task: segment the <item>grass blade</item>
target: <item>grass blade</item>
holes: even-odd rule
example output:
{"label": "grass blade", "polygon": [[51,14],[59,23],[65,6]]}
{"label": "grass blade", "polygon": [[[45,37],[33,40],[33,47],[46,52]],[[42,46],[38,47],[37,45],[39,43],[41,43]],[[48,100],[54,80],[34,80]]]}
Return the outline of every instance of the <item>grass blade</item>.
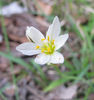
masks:
{"label": "grass blade", "polygon": [[3,53],[4,52],[0,52],[0,55],[10,60],[11,61],[12,61],[20,65],[24,66],[24,67],[29,69],[32,70],[32,67],[23,60],[19,58],[12,56],[14,55]]}

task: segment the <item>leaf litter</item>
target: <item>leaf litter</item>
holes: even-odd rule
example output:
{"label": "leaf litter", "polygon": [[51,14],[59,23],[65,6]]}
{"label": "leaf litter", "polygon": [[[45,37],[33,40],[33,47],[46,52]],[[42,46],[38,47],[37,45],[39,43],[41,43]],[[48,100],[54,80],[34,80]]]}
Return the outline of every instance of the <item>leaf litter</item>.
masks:
{"label": "leaf litter", "polygon": [[[22,71],[22,70],[26,70],[23,67],[18,65],[14,63],[14,69],[12,73],[9,65],[9,61],[5,58],[0,56],[0,89],[5,88],[3,92],[4,96],[6,96],[8,100],[16,100],[15,97],[15,90],[17,91],[19,96],[19,100],[73,100],[77,95],[78,91],[78,87],[80,87],[76,84],[74,85],[70,85],[67,87],[65,87],[65,84],[48,93],[44,93],[40,88],[35,82],[33,79],[34,76],[31,74],[27,74],[27,71],[24,75]],[[13,13],[9,13],[8,17],[4,17],[4,21],[6,28],[10,44],[11,52],[14,56],[20,57],[27,61],[31,59],[30,57],[23,57],[23,55],[16,51],[15,48],[17,45],[23,42],[26,42],[27,40],[25,37],[25,31],[27,26],[32,26],[32,25],[38,29],[43,33],[45,34],[46,31],[49,25],[45,18],[39,16],[35,16],[26,12],[27,11],[23,9],[25,8],[20,8],[22,9],[21,14]],[[76,35],[75,35],[72,33],[70,33],[70,38],[69,42],[72,49],[73,47],[73,51],[75,51],[79,50],[77,46],[76,47],[77,42],[79,45],[79,40],[76,39]],[[48,70],[48,73],[45,73],[48,75],[49,79],[54,80],[58,79],[58,76],[55,71],[52,70],[54,69],[46,69],[46,66],[43,67],[44,71],[47,72]],[[38,0],[39,4],[42,5],[42,9],[46,10],[46,8],[48,9],[45,13],[49,15],[51,12],[52,8],[50,8],[51,6],[43,3],[48,1],[46,0]],[[4,42],[2,30],[1,25],[1,20],[0,22],[0,51],[5,51],[5,42]],[[20,77],[22,73],[23,76],[19,79],[18,80],[20,81],[17,81],[17,88],[14,83],[13,85],[12,82],[12,77],[13,73],[17,79],[19,75]],[[68,48],[66,47],[64,47],[64,54],[66,58],[70,56],[72,55],[68,52]],[[64,68],[63,70],[62,68],[62,72],[66,70],[68,70]],[[86,21],[84,18],[84,22],[87,22],[87,18]],[[82,23],[83,21],[83,19],[79,19],[81,20]],[[91,94],[92,96],[90,97],[93,98],[93,95],[93,94]],[[64,22],[64,26],[66,25]],[[1,96],[0,99],[1,100],[2,100]],[[38,9],[37,6],[36,8]],[[40,12],[42,11],[37,11]],[[46,7],[44,6],[46,5]],[[64,65],[63,67],[65,67]],[[90,99],[92,100],[94,99]]]}

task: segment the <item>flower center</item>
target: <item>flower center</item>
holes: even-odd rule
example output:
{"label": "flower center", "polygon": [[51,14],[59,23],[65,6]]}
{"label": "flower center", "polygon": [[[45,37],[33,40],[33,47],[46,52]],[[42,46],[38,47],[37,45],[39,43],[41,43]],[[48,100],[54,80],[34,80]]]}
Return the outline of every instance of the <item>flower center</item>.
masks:
{"label": "flower center", "polygon": [[46,44],[45,42],[41,48],[41,52],[47,54],[53,54],[53,53],[55,49],[54,40],[50,41],[49,40]]}
{"label": "flower center", "polygon": [[[47,54],[48,55],[53,54],[55,50],[55,46],[54,41],[56,40],[50,40],[48,35],[47,42],[44,42],[42,46],[41,47],[37,46],[36,45],[36,49],[42,50],[41,51],[41,52]],[[41,39],[43,41],[46,39]]]}

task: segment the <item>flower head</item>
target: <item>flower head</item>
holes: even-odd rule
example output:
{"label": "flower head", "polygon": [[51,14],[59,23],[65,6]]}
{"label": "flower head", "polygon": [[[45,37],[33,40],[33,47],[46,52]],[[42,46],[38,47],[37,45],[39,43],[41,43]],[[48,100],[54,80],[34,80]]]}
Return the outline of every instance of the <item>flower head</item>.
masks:
{"label": "flower head", "polygon": [[63,46],[68,38],[68,34],[62,35],[60,35],[61,24],[60,23],[58,17],[56,16],[53,21],[53,22],[49,27],[45,38],[42,33],[38,30],[35,28],[31,26],[32,27],[27,27],[26,34],[27,38],[31,41],[29,42],[27,42],[20,45],[16,47],[17,50],[21,52],[25,55],[29,55],[29,56],[38,54],[35,59],[35,62],[42,65],[48,63],[54,63],[52,64],[62,63],[64,62],[64,58],[62,54],[56,51],[59,49]]}

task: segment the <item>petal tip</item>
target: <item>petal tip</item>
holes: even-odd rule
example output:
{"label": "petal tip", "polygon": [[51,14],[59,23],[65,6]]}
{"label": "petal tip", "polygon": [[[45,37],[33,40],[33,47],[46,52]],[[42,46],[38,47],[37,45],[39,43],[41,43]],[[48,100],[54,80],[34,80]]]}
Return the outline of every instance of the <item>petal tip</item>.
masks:
{"label": "petal tip", "polygon": [[20,46],[19,44],[16,48],[17,51],[20,51]]}
{"label": "petal tip", "polygon": [[64,37],[65,39],[66,37],[66,41],[69,37],[69,34],[67,33],[63,35]]}
{"label": "petal tip", "polygon": [[31,27],[29,26],[26,27],[27,29]]}
{"label": "petal tip", "polygon": [[56,16],[54,17],[54,21],[59,22],[59,18],[60,17]]}
{"label": "petal tip", "polygon": [[59,17],[57,16],[55,16],[55,19],[59,19]]}
{"label": "petal tip", "polygon": [[55,64],[59,64],[64,63],[64,58],[62,54],[58,52],[55,52],[51,57],[50,61],[48,62]]}

